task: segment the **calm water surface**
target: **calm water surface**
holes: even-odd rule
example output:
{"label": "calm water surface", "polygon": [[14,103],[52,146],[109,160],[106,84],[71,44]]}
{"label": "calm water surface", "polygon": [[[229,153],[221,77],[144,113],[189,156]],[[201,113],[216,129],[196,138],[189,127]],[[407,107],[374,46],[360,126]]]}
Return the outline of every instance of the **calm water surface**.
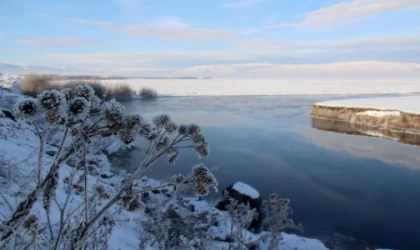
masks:
{"label": "calm water surface", "polygon": [[[282,197],[290,198],[294,213],[293,218],[304,225],[307,235],[318,236],[324,233],[330,234],[336,232],[365,241],[375,246],[402,249],[420,249],[420,147],[377,138],[349,135],[319,130],[311,127],[310,105],[317,101],[347,98],[343,96],[282,96],[255,97],[185,97],[161,98],[155,101],[132,101],[125,104],[129,112],[138,113],[147,118],[164,113],[170,114],[175,121],[181,123],[196,123],[202,126],[203,133],[210,143],[210,156],[202,160],[198,159],[195,153],[187,150],[182,152],[176,166],[169,165],[163,159],[146,174],[151,177],[166,179],[176,173],[186,173],[193,165],[202,162],[209,166],[221,166],[215,173],[221,189],[237,181],[243,181],[255,187],[265,198],[271,193],[276,192]],[[139,148],[114,158],[114,162],[131,170],[137,166],[144,154]]]}

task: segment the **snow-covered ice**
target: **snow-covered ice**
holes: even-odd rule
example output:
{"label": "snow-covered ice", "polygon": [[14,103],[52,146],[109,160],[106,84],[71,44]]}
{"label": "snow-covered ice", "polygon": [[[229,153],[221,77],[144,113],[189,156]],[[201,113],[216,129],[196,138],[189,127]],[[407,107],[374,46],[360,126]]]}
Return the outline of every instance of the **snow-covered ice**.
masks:
{"label": "snow-covered ice", "polygon": [[131,79],[127,80],[106,80],[102,81],[105,85],[126,84],[138,91],[144,88],[151,88],[157,91],[160,96],[230,96],[253,95],[315,95],[338,94],[381,94],[404,93],[411,93],[420,92],[420,85],[417,79],[385,79],[381,80],[375,79],[318,79],[314,80],[308,79],[196,79]]}
{"label": "snow-covered ice", "polygon": [[256,199],[260,197],[260,193],[255,189],[247,184],[246,184],[242,182],[236,182],[233,186],[232,188],[240,193],[250,197],[254,199]]}
{"label": "snow-covered ice", "polygon": [[420,114],[420,96],[403,96],[399,97],[383,97],[373,98],[351,99],[331,101],[316,103],[315,105],[325,106],[332,107],[347,107],[364,108],[380,110],[391,111],[391,112],[380,113],[371,111],[369,114],[374,116],[393,115],[397,115],[397,111],[404,111],[410,113]]}

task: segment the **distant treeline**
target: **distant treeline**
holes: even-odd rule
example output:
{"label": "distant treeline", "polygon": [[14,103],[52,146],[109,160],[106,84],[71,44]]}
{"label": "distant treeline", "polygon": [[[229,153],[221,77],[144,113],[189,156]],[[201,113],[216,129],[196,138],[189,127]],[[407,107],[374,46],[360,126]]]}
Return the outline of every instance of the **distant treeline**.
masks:
{"label": "distant treeline", "polygon": [[[137,79],[194,79],[201,79],[198,77],[187,76],[175,77],[146,77],[148,76],[142,77],[133,77],[115,76],[101,77],[101,76],[81,75],[67,75],[63,76],[60,76],[62,80],[118,80]],[[211,79],[211,77],[205,77],[202,79]]]}
{"label": "distant treeline", "polygon": [[63,80],[124,80],[129,79],[128,77],[118,76],[111,76],[105,77],[89,75],[65,75],[61,76],[58,76]]}
{"label": "distant treeline", "polygon": [[80,85],[88,85],[92,87],[98,97],[102,99],[115,99],[119,101],[127,101],[132,99],[133,95],[139,95],[146,99],[152,99],[156,98],[158,94],[155,90],[148,88],[143,88],[138,93],[127,84],[109,85],[102,84],[98,79],[83,79],[75,80],[65,79],[62,83],[63,78],[57,75],[41,75],[29,74],[24,77],[20,84],[20,89],[23,94],[31,96],[36,96],[40,93],[46,90],[50,90],[54,89],[59,90],[65,88],[73,88]]}

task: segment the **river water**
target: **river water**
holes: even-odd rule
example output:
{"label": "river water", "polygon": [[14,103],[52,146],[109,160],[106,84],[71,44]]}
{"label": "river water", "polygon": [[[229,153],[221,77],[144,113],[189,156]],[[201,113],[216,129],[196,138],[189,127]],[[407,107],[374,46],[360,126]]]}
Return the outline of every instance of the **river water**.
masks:
{"label": "river water", "polygon": [[[252,96],[230,97],[163,97],[153,101],[136,100],[124,103],[128,112],[140,114],[149,120],[155,115],[164,113],[169,114],[176,123],[195,123],[201,126],[203,132],[210,144],[210,156],[201,160],[191,151],[182,151],[180,157],[175,166],[167,164],[163,159],[145,174],[152,178],[167,179],[175,173],[187,173],[193,165],[202,162],[209,166],[218,168],[214,173],[218,180],[221,189],[237,181],[245,182],[256,188],[264,198],[275,191],[281,197],[290,197],[294,220],[303,224],[307,235],[321,238],[340,235],[340,239],[351,242],[353,238],[372,246],[402,249],[420,249],[420,147],[384,139],[326,131],[312,126],[310,115],[311,104],[318,101],[340,99],[349,97],[328,95],[330,96]],[[130,171],[134,170],[143,156],[142,143],[138,141],[137,148],[114,157],[113,163]],[[214,194],[208,199],[216,199],[219,194]]]}

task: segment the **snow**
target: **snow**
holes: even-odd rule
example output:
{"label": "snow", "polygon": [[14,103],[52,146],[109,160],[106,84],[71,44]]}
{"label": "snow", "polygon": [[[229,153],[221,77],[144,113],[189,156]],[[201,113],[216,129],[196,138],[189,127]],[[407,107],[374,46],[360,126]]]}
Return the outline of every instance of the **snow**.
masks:
{"label": "snow", "polygon": [[253,95],[300,95],[353,94],[382,94],[405,93],[413,93],[420,92],[420,84],[418,84],[418,79],[353,79],[349,80],[337,79],[315,79],[317,80],[308,79],[211,79],[132,79],[127,80],[105,80],[101,81],[106,85],[126,84],[138,91],[144,88],[150,88],[156,90],[160,96],[230,96]]}
{"label": "snow", "polygon": [[233,186],[232,188],[240,193],[248,196],[254,199],[256,199],[260,197],[260,195],[258,191],[252,187],[247,184],[246,184],[242,182],[236,182]]}
{"label": "snow", "polygon": [[[331,107],[345,107],[364,108],[380,110],[391,111],[402,111],[410,113],[420,114],[420,96],[403,96],[401,97],[383,97],[373,98],[351,99],[341,100],[322,102],[316,103],[315,105]],[[376,113],[372,111],[369,111],[371,115],[377,116],[382,115],[396,115],[397,112]]]}
{"label": "snow", "polygon": [[368,111],[356,113],[358,115],[362,115],[378,117],[393,116],[401,116],[401,112],[397,111],[378,111],[370,110]]}

